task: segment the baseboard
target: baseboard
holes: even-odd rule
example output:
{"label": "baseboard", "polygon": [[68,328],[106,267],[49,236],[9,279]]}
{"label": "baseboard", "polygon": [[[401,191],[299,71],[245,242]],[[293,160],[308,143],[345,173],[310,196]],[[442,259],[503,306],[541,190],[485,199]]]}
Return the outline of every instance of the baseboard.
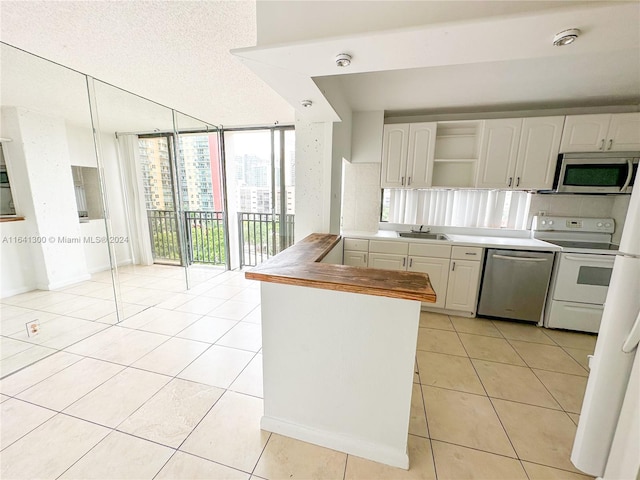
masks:
{"label": "baseboard", "polygon": [[388,446],[373,444],[364,440],[335,433],[311,428],[264,415],[261,419],[261,429],[272,432],[331,449],[407,470],[409,466],[409,459],[405,443],[405,449],[393,449]]}
{"label": "baseboard", "polygon": [[38,285],[37,288],[41,290],[55,290],[67,287],[81,282],[86,281],[91,279],[91,275],[85,273],[76,277],[62,281],[58,282],[52,282],[44,286]]}
{"label": "baseboard", "polygon": [[10,297],[35,290],[38,287],[34,286],[20,286],[20,287],[8,289],[9,290],[3,290],[0,295],[0,298],[4,299]]}

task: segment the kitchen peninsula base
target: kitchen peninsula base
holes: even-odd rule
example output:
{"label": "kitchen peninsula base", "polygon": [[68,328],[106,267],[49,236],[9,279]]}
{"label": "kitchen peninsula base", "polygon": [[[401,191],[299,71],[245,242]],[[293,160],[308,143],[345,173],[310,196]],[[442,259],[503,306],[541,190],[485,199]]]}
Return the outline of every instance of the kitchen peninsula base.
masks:
{"label": "kitchen peninsula base", "polygon": [[301,286],[261,282],[263,351],[264,413],[261,423],[263,429],[393,466],[407,469],[409,465],[407,446],[414,364],[421,302],[419,301]]}

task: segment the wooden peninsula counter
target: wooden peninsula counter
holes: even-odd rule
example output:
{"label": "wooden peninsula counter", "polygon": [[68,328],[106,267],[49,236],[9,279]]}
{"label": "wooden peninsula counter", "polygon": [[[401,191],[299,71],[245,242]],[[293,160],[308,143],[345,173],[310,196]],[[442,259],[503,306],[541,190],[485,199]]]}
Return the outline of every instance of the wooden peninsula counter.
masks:
{"label": "wooden peninsula counter", "polygon": [[328,234],[312,234],[246,274],[246,278],[261,281],[261,296],[263,351],[264,413],[261,422],[262,429],[401,468],[408,468],[407,444],[416,346],[421,302],[435,302],[436,297],[426,274],[362,268],[321,262],[328,256],[342,255],[340,237]]}

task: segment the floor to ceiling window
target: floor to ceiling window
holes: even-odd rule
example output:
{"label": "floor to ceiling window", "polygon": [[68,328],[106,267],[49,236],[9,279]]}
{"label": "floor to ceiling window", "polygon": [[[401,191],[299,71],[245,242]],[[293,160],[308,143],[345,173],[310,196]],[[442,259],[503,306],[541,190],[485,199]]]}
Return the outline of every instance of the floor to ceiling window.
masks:
{"label": "floor to ceiling window", "polygon": [[[179,132],[175,159],[172,134],[139,135],[139,156],[154,262],[158,263],[226,265],[230,268],[256,265],[293,244],[295,204],[295,132],[293,127],[276,127],[226,130],[222,139],[218,132]],[[185,242],[185,250],[181,249],[181,241]]]}
{"label": "floor to ceiling window", "polygon": [[237,255],[237,263],[240,267],[256,265],[291,245],[293,241],[295,205],[295,132],[292,127],[273,127],[252,129],[228,130],[224,132],[224,138],[229,211],[236,214],[229,216],[230,232],[237,231],[237,249],[231,255]]}

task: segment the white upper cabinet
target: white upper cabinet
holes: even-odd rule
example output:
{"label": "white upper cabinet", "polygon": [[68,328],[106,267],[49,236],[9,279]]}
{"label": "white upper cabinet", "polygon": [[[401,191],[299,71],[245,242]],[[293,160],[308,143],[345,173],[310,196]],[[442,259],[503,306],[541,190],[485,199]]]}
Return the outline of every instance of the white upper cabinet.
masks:
{"label": "white upper cabinet", "polygon": [[609,126],[608,139],[604,149],[614,151],[640,151],[640,113],[627,113],[625,114],[616,114],[612,115],[611,122]]}
{"label": "white upper cabinet", "polygon": [[640,150],[640,113],[626,113],[622,114],[602,114],[567,116],[566,119],[560,147],[560,151],[564,153],[569,152],[625,151],[635,151]]}
{"label": "white upper cabinet", "polygon": [[514,187],[518,189],[550,189],[553,185],[564,121],[564,117],[560,116],[534,117],[524,119],[522,127],[515,172],[515,182]]}
{"label": "white upper cabinet", "polygon": [[431,186],[432,169],[435,144],[436,122],[427,122],[429,123],[393,124],[384,126],[381,176],[381,187],[386,188],[423,188]]}
{"label": "white upper cabinet", "polygon": [[486,120],[479,162],[479,169],[476,186],[480,188],[546,189],[552,187],[564,120],[562,116],[540,117]]}
{"label": "white upper cabinet", "polygon": [[407,179],[406,186],[410,188],[425,188],[430,187],[432,183],[433,163],[435,149],[436,123],[416,123],[410,124],[409,135],[409,143],[407,165]]}
{"label": "white upper cabinet", "polygon": [[383,132],[382,158],[381,175],[381,186],[387,188],[400,188],[405,186],[407,161],[409,138],[409,124],[396,124],[392,125],[384,125]]}
{"label": "white upper cabinet", "polygon": [[514,175],[522,125],[522,118],[508,119],[486,120],[482,140],[476,186],[482,188],[510,188],[514,186]]}

